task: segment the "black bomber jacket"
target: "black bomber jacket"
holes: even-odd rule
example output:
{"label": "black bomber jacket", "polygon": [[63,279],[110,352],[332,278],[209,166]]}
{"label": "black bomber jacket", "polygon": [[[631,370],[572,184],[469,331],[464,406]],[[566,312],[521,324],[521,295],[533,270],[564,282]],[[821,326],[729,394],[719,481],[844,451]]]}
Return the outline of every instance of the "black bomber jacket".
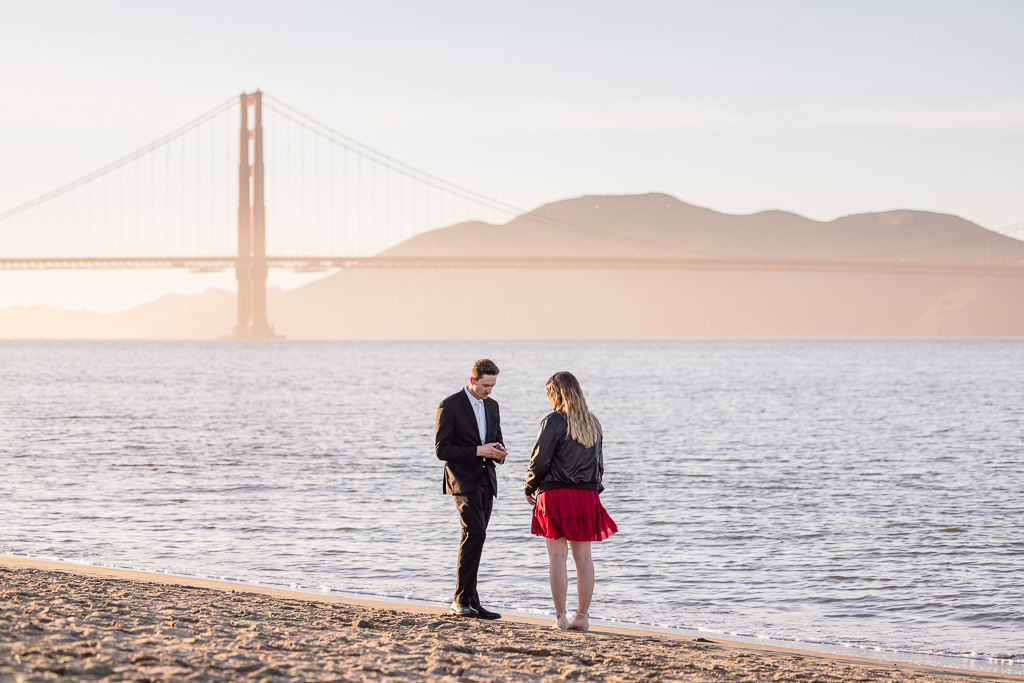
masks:
{"label": "black bomber jacket", "polygon": [[526,494],[560,488],[586,489],[600,491],[604,489],[602,482],[603,473],[602,436],[600,429],[596,443],[590,447],[585,447],[568,435],[568,424],[564,416],[557,412],[552,412],[542,421],[537,441],[533,449],[524,487]]}

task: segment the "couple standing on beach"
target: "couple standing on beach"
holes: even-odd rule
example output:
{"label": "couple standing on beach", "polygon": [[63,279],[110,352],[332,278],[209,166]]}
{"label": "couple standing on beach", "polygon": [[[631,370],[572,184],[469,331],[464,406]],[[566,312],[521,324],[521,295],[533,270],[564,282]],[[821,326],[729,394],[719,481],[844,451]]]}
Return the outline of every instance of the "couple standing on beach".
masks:
{"label": "couple standing on beach", "polygon": [[[603,471],[602,434],[600,424],[589,410],[577,379],[569,372],[557,372],[546,383],[547,396],[553,411],[543,419],[524,484],[526,499],[533,506],[532,533],[546,538],[551,590],[556,612],[555,626],[560,629],[588,630],[588,612],[594,586],[594,573],[590,543],[606,539],[618,529],[600,502]],[[498,403],[489,397],[500,369],[489,359],[475,361],[468,385],[439,403],[435,425],[435,454],[445,462],[443,492],[453,496],[461,524],[456,590],[450,611],[457,616],[496,619],[502,615],[484,608],[477,592],[477,573],[497,485],[495,465],[503,463],[507,454],[502,437]],[[567,559],[570,547],[577,570],[578,607],[571,621],[566,615]]]}

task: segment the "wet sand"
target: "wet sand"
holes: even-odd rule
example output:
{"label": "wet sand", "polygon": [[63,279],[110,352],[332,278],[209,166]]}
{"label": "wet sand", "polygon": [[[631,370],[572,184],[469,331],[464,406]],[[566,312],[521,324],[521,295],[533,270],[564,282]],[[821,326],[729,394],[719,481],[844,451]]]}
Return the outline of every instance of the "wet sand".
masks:
{"label": "wet sand", "polygon": [[1024,676],[973,673],[678,636],[596,627],[586,634],[548,629],[548,620],[517,618],[489,622],[448,617],[442,608],[303,594],[263,587],[0,556],[0,681],[100,680],[109,681],[363,681],[393,680],[458,681],[919,681],[1024,680]]}

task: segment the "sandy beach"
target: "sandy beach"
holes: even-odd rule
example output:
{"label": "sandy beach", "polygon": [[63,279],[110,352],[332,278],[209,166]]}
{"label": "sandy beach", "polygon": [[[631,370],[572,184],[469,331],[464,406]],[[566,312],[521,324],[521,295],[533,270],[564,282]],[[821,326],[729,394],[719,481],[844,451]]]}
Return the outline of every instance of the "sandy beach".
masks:
{"label": "sandy beach", "polygon": [[561,681],[572,680],[643,681],[682,680],[743,681],[790,680],[931,681],[1024,680],[1022,676],[1003,676],[832,656],[787,649],[597,627],[587,633],[561,632],[549,628],[546,619],[508,618],[491,622],[448,617],[441,608],[302,594],[271,588],[2,556],[0,560],[0,681],[96,680],[119,681],[361,681],[376,680]]}

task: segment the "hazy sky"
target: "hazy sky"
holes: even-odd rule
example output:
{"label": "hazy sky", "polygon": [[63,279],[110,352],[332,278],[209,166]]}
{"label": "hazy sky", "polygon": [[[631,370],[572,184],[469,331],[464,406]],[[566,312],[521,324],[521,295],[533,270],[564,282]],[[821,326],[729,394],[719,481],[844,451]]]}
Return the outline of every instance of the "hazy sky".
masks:
{"label": "hazy sky", "polygon": [[[783,208],[823,221],[858,212],[908,208],[953,213],[995,230],[1020,229],[1024,215],[1024,3],[1017,0],[820,2],[816,1],[629,2],[275,2],[0,2],[0,211],[28,201],[152,141],[243,90],[262,89],[363,142],[449,180],[525,208],[581,194],[665,193],[731,214]],[[234,288],[233,275],[189,275],[185,273],[0,273],[0,305],[44,303],[68,308],[119,309],[169,291],[192,292],[215,286]],[[271,282],[291,287],[301,278],[275,270]]]}

